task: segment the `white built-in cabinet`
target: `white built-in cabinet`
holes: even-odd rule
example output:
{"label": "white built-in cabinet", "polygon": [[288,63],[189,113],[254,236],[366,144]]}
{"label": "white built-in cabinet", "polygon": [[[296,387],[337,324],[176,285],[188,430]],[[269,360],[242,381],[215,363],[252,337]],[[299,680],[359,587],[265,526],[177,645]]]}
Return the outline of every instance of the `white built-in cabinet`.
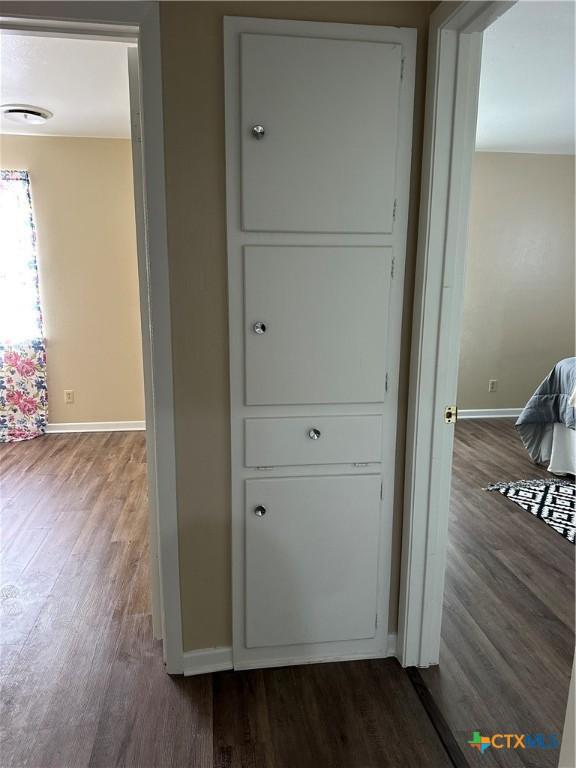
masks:
{"label": "white built-in cabinet", "polygon": [[318,661],[386,656],[393,652],[388,620],[395,467],[398,377],[410,163],[416,30],[241,18],[225,18],[227,199],[230,351],[233,588],[233,656],[236,669]]}

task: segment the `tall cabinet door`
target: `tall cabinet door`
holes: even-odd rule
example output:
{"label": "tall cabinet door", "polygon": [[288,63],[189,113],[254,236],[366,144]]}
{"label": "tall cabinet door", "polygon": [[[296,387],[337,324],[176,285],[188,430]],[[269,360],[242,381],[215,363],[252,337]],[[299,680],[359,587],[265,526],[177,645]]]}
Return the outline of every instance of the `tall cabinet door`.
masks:
{"label": "tall cabinet door", "polygon": [[[392,232],[402,48],[399,44],[277,35],[243,34],[241,39],[242,187],[242,224],[244,229],[264,231],[383,233]],[[264,131],[262,137],[255,140],[254,127],[260,125]]]}
{"label": "tall cabinet door", "polygon": [[387,333],[392,249],[383,247],[321,247],[253,246],[244,248],[245,346],[246,404],[376,403],[384,401],[387,354]]}
{"label": "tall cabinet door", "polygon": [[236,669],[345,658],[380,657],[390,653],[388,615],[394,490],[398,380],[411,142],[416,30],[255,19],[225,19],[227,203],[231,411],[233,648]]}
{"label": "tall cabinet door", "polygon": [[251,647],[353,640],[374,637],[376,630],[377,575],[380,481],[379,476],[284,478],[246,481],[246,645]]}

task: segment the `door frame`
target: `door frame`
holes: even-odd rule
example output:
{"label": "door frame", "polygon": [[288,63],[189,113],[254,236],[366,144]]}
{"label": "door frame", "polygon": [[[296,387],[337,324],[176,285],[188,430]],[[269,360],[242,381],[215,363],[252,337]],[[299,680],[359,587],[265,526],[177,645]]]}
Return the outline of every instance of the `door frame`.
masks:
{"label": "door frame", "polygon": [[87,39],[113,39],[136,44],[138,53],[136,73],[138,88],[131,95],[131,130],[132,134],[139,283],[146,410],[146,432],[149,499],[149,527],[153,625],[154,637],[163,640],[163,655],[167,673],[176,674],[184,672],[181,611],[176,486],[175,429],[171,337],[170,299],[165,184],[162,85],[159,7],[157,2],[3,2],[1,11],[0,28],[4,33],[73,37]]}
{"label": "door frame", "polygon": [[472,159],[474,155],[483,30],[516,3],[512,2],[444,2],[433,13],[430,20],[420,213],[413,320],[407,435],[405,490],[397,654],[403,666],[427,667],[439,661],[454,427],[444,421],[444,407],[456,403],[459,345],[461,332]]}

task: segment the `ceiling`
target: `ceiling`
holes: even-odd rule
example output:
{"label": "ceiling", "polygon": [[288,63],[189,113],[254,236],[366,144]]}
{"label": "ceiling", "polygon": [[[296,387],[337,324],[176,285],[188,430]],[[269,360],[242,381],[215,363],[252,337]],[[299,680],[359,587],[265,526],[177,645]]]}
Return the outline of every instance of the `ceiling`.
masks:
{"label": "ceiling", "polygon": [[0,118],[0,129],[3,133],[45,135],[118,138],[130,138],[130,128],[127,55],[129,44],[115,41],[102,41],[23,35],[2,34],[0,38],[0,103],[26,104],[44,108],[52,112],[54,117],[42,125],[22,125]]}
{"label": "ceiling", "polygon": [[551,0],[544,2],[521,0],[495,22],[484,34],[477,132],[477,150],[554,154],[574,154],[575,75],[574,25],[575,21],[575,6],[573,2]]}
{"label": "ceiling", "polygon": [[[494,23],[485,33],[484,38],[477,133],[477,150],[493,151],[574,154],[574,92],[574,2],[551,0],[544,2],[521,0]],[[130,137],[128,82],[126,56],[127,43],[1,34],[0,40],[0,103],[24,103],[50,110],[55,116],[42,126],[15,124],[0,118],[0,130],[5,133],[122,138]]]}

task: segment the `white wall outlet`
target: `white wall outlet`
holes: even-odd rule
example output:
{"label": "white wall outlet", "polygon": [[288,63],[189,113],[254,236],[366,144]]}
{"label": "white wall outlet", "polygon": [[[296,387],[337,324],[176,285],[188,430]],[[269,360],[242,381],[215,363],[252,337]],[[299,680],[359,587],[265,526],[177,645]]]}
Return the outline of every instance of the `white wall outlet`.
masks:
{"label": "white wall outlet", "polygon": [[73,404],[75,400],[75,395],[74,390],[64,390],[64,400],[65,404]]}
{"label": "white wall outlet", "polygon": [[498,380],[492,379],[488,381],[488,390],[491,394],[492,393],[497,391]]}

